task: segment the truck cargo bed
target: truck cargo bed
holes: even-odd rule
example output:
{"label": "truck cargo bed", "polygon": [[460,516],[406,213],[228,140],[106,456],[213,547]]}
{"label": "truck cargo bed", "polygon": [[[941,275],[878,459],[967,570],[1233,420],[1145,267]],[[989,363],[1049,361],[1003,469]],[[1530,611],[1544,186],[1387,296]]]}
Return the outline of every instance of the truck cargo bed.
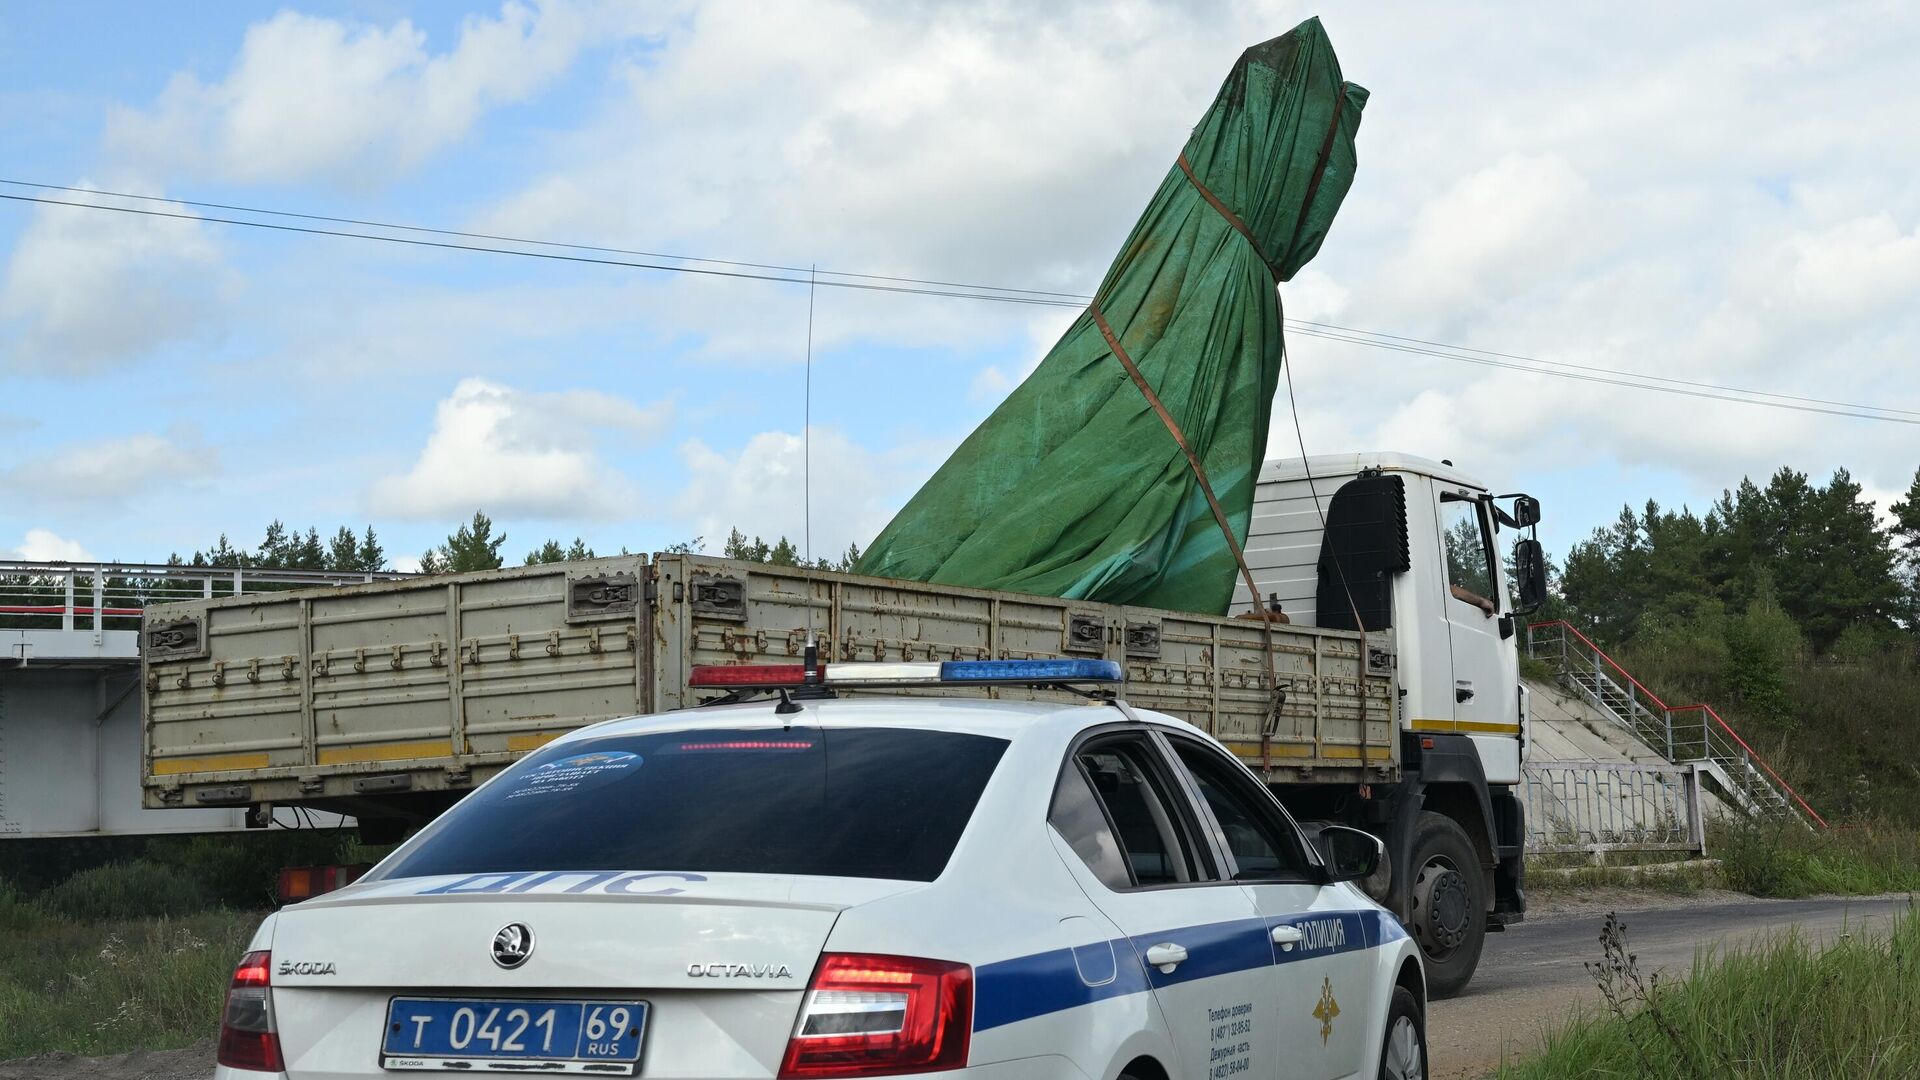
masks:
{"label": "truck cargo bed", "polygon": [[[185,602],[149,608],[143,629],[146,806],[297,804],[373,814],[410,803],[443,804],[551,738],[594,721],[693,706],[718,694],[686,688],[694,664],[777,662],[803,657],[810,626],[825,661],[930,660],[1086,656],[1122,662],[1128,702],[1181,717],[1215,734],[1276,781],[1387,781],[1398,777],[1395,662],[1387,637],[1288,625],[1272,627],[1279,696],[1270,693],[1262,628],[1257,622],[670,554],[620,557],[358,585]],[[1073,701],[1067,690],[1005,688],[891,691]]]}

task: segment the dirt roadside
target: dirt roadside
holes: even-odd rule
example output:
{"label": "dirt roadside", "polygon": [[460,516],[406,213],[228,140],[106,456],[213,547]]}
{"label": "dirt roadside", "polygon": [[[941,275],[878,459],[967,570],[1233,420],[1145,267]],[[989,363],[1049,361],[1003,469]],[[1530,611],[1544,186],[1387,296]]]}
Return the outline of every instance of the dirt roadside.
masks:
{"label": "dirt roadside", "polygon": [[127,1054],[90,1058],[64,1054],[46,1054],[0,1062],[0,1080],[208,1080],[214,1071],[215,1043],[210,1039],[185,1049],[165,1051],[137,1051]]}

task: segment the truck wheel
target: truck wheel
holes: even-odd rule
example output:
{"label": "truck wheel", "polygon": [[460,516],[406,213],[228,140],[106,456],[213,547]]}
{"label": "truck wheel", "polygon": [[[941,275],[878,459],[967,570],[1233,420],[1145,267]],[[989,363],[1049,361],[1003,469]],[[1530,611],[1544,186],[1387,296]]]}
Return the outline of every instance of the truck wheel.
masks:
{"label": "truck wheel", "polygon": [[1410,929],[1423,954],[1430,996],[1436,999],[1453,996],[1466,986],[1477,966],[1485,938],[1485,898],[1480,862],[1470,839],[1456,822],[1438,813],[1423,812],[1417,823],[1410,866],[1411,876],[1408,891]]}

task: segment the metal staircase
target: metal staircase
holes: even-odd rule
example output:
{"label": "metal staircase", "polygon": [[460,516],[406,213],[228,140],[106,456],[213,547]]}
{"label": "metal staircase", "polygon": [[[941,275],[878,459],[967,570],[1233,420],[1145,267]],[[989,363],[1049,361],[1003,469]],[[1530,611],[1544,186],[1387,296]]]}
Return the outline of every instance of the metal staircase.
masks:
{"label": "metal staircase", "polygon": [[1584,699],[1599,715],[1622,728],[1673,764],[1699,764],[1723,797],[1747,813],[1768,820],[1794,820],[1824,828],[1827,824],[1710,706],[1704,704],[1669,706],[1575,628],[1562,620],[1530,625],[1527,635],[1528,656],[1552,666],[1561,684]]}

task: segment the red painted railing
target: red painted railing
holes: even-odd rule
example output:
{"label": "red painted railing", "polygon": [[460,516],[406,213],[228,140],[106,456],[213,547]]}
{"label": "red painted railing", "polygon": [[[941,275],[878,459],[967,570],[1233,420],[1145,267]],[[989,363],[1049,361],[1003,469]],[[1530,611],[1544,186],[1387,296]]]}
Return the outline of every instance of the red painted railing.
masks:
{"label": "red painted railing", "polygon": [[1677,706],[1670,705],[1649,689],[1576,627],[1564,620],[1550,620],[1531,624],[1530,631],[1557,627],[1577,640],[1635,689],[1668,714],[1695,711],[1701,712],[1738,745],[1747,757],[1761,768],[1800,808],[1810,819],[1824,829],[1831,827],[1770,765],[1762,756],[1709,705],[1702,703]]}

